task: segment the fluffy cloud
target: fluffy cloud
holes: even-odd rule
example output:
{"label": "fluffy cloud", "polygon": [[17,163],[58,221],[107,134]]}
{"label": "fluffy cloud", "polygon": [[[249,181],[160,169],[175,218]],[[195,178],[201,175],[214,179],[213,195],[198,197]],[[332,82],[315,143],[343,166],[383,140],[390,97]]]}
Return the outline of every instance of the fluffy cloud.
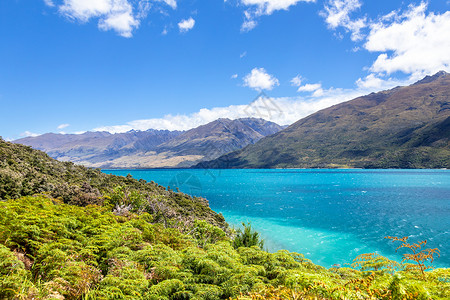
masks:
{"label": "fluffy cloud", "polygon": [[291,85],[294,86],[298,87],[297,91],[300,92],[307,92],[312,93],[310,97],[318,97],[322,96],[326,93],[325,92],[320,83],[312,84],[308,84],[302,85],[303,80],[302,76],[298,75],[291,80]]}
{"label": "fluffy cloud", "polygon": [[270,15],[274,12],[280,10],[286,10],[300,2],[314,2],[317,0],[241,0],[241,4],[249,8],[244,12],[244,21],[241,27],[241,31],[246,32],[251,30],[257,26],[257,18],[263,15]]}
{"label": "fluffy cloud", "polygon": [[422,3],[416,6],[411,5],[405,13],[401,14],[390,14],[370,25],[370,32],[364,45],[365,49],[371,52],[382,52],[377,58],[370,68],[372,72],[382,72],[387,74],[391,74],[398,71],[408,74],[419,74],[415,77],[419,77],[425,74],[431,74],[443,69],[450,70],[450,10],[442,14],[426,13],[427,7],[427,3]]}
{"label": "fluffy cloud", "polygon": [[331,0],[325,6],[324,11],[321,12],[321,14],[324,18],[329,28],[333,29],[337,29],[339,27],[343,27],[347,31],[351,33],[351,39],[355,41],[363,39],[363,36],[361,30],[367,26],[366,23],[367,22],[366,18],[360,18],[354,20],[350,18],[350,14],[355,11],[359,10],[362,4],[360,0]]}
{"label": "fluffy cloud", "polygon": [[179,22],[178,25],[180,32],[186,32],[192,29],[195,25],[195,20],[191,17],[188,19],[186,19]]}
{"label": "fluffy cloud", "polygon": [[[131,37],[134,30],[139,27],[141,19],[145,18],[150,8],[150,0],[144,0],[62,0],[58,1],[48,0],[43,0],[49,7],[57,7],[60,13],[69,19],[78,21],[84,23],[94,19],[98,19],[98,28],[105,31],[113,30],[123,37]],[[162,2],[176,9],[176,0],[160,0],[157,2]]]}
{"label": "fluffy cloud", "polygon": [[[334,29],[341,27],[351,33],[352,41],[361,41],[362,45],[354,48],[360,50],[364,49],[370,52],[379,53],[375,61],[367,68],[371,73],[364,78],[360,78],[356,83],[359,88],[385,89],[398,83],[411,83],[426,75],[433,74],[440,70],[450,71],[450,39],[448,34],[450,30],[450,11],[441,14],[432,12],[428,13],[426,1],[416,5],[411,4],[406,9],[393,11],[376,19],[360,18],[352,19],[350,15],[361,8],[361,0],[330,0],[322,13],[329,28]],[[404,81],[389,76],[397,72],[401,72],[409,76]],[[361,34],[364,28],[365,34]]]}
{"label": "fluffy cloud", "polygon": [[62,129],[66,128],[70,126],[70,124],[61,124],[56,128],[58,129]]}
{"label": "fluffy cloud", "polygon": [[265,69],[263,68],[254,68],[251,72],[244,77],[244,86],[246,86],[259,91],[264,90],[272,90],[274,87],[279,85],[279,83],[278,79],[271,75],[267,73]]}

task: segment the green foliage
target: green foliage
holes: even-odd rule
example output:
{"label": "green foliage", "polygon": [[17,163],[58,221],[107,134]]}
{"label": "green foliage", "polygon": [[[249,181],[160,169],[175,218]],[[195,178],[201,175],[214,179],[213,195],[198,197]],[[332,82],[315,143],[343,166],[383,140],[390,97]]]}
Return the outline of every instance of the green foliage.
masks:
{"label": "green foliage", "polygon": [[215,243],[219,241],[222,241],[227,239],[225,232],[221,229],[206,222],[202,220],[195,220],[193,228],[191,233],[194,238],[199,246],[203,248],[208,243]]}
{"label": "green foliage", "polygon": [[260,238],[260,234],[252,229],[251,225],[249,222],[248,224],[242,223],[243,229],[238,229],[235,237],[233,241],[233,245],[235,248],[244,247],[248,247],[257,246],[262,249],[264,245],[264,241]]}
{"label": "green foliage", "polygon": [[329,270],[312,263],[301,254],[281,250],[275,253],[262,250],[263,244],[258,233],[253,231],[249,224],[238,230],[234,240],[228,239],[223,217],[212,212],[203,199],[167,191],[158,185],[125,177],[107,176],[98,171],[52,160],[42,153],[22,146],[0,141],[0,196],[6,201],[0,201],[0,299],[164,299],[171,300],[198,299],[328,299],[450,299],[450,269],[439,269],[427,272],[426,278],[419,278],[412,272],[394,270],[395,263],[377,255],[369,254],[357,257],[352,266],[361,270],[334,267]]}
{"label": "green foliage", "polygon": [[142,214],[146,212],[154,216],[152,222],[161,222],[167,227],[191,230],[184,225],[192,223],[196,219],[202,220],[226,230],[227,224],[222,216],[212,211],[205,200],[200,198],[194,198],[188,195],[169,191],[153,182],[148,183],[143,180],[135,180],[131,176],[123,177],[104,174],[98,169],[92,169],[75,165],[70,162],[60,162],[53,159],[43,152],[35,150],[29,147],[4,141],[0,137],[0,199],[16,199],[22,196],[28,196],[36,194],[45,193],[66,203],[79,206],[98,205],[103,205],[118,215],[127,216],[134,213]]}
{"label": "green foliage", "polygon": [[[389,272],[381,272],[385,267],[376,256],[372,257],[379,271],[373,273],[346,268],[333,268],[329,270],[314,264],[300,254],[283,250],[273,253],[266,252],[257,246],[236,248],[220,229],[201,221],[193,222],[190,236],[172,228],[166,228],[161,224],[150,224],[152,218],[149,214],[118,216],[105,207],[95,206],[82,207],[65,204],[53,198],[40,195],[24,197],[0,202],[0,294],[0,298],[17,299],[161,299],[224,299],[240,297],[244,299],[292,299],[283,297],[289,293],[303,299],[314,297],[321,299],[335,299],[372,298],[389,299],[395,295],[408,299],[449,299],[450,273],[448,269],[438,269],[427,273],[427,281],[416,278],[412,272],[397,271],[393,277]],[[365,270],[374,267],[369,260],[357,259]]]}
{"label": "green foliage", "polygon": [[10,299],[16,297],[24,297],[33,295],[37,292],[31,280],[31,273],[25,269],[25,266],[23,262],[19,260],[15,253],[11,252],[8,248],[0,244],[0,299]]}

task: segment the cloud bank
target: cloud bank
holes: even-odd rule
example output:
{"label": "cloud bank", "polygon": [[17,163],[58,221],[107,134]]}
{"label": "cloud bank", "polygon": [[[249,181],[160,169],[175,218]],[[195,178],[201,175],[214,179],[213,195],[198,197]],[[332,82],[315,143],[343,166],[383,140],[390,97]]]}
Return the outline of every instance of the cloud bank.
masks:
{"label": "cloud bank", "polygon": [[161,118],[146,119],[131,121],[122,125],[104,126],[93,129],[96,131],[107,131],[113,133],[117,133],[126,132],[132,130],[146,130],[151,129],[166,130],[188,130],[208,123],[221,118],[228,118],[232,119],[253,117],[256,118],[262,118],[283,125],[289,125],[317,111],[331,106],[369,93],[378,90],[380,86],[384,88],[391,88],[398,85],[405,85],[411,83],[408,81],[383,81],[382,85],[378,85],[363,84],[361,79],[361,83],[357,82],[355,89],[345,89],[333,88],[325,89],[319,84],[308,84],[301,86],[305,96],[275,98],[265,97],[258,97],[253,101],[249,101],[249,104],[227,106],[227,107],[204,108],[195,113],[187,115],[167,115]]}
{"label": "cloud bank", "polygon": [[442,14],[427,13],[427,3],[422,3],[416,6],[410,5],[406,11],[400,14],[392,13],[377,21],[370,24],[370,32],[363,47],[370,52],[381,52],[370,68],[371,71],[378,73],[392,74],[398,71],[408,74],[417,74],[417,77],[436,72],[443,69],[447,71],[450,67],[450,10]]}
{"label": "cloud bank", "polygon": [[428,74],[433,74],[441,70],[450,71],[450,39],[449,35],[450,29],[450,11],[441,14],[428,11],[428,2],[422,2],[416,5],[411,4],[404,9],[393,11],[376,19],[369,19],[367,16],[352,18],[352,14],[363,8],[361,0],[331,0],[326,3],[321,14],[330,29],[335,30],[342,28],[349,33],[352,40],[360,45],[355,48],[378,54],[377,58],[366,69],[370,72],[365,78],[361,78],[356,82],[358,87],[365,88],[381,89],[402,81],[392,77],[397,71],[409,76],[407,82],[412,82],[421,78]]}

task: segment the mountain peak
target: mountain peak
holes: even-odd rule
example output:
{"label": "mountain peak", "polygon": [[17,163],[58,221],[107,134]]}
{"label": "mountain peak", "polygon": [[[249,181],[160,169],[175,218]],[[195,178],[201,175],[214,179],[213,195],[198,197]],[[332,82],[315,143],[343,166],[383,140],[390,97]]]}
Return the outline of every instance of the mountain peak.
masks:
{"label": "mountain peak", "polygon": [[431,76],[429,76],[429,75],[425,77],[421,80],[420,80],[413,84],[415,85],[420,84],[424,84],[432,82],[441,78],[444,78],[450,75],[450,74],[445,71],[442,70]]}

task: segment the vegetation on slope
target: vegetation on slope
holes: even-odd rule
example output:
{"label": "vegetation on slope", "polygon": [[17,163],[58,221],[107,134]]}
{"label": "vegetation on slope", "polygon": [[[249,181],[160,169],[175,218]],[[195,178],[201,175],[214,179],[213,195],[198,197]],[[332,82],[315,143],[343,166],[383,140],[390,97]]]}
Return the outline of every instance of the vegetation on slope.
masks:
{"label": "vegetation on slope", "polygon": [[157,299],[164,300],[193,299],[374,299],[448,299],[450,295],[450,273],[448,269],[438,269],[422,273],[428,260],[418,260],[422,264],[415,268],[407,261],[402,265],[374,253],[357,257],[351,266],[326,269],[313,263],[300,254],[281,250],[275,253],[269,253],[261,249],[262,241],[249,225],[231,235],[222,217],[211,211],[204,200],[169,191],[155,184],[123,177],[105,175],[98,171],[55,161],[43,153],[27,147],[0,141],[0,189],[1,193],[0,212],[0,299]]}
{"label": "vegetation on slope", "polygon": [[189,235],[153,222],[155,217],[147,213],[116,216],[106,207],[92,205],[81,207],[66,204],[46,196],[38,195],[0,202],[0,298],[13,299],[229,299],[306,299],[316,297],[320,299],[448,299],[450,295],[450,272],[446,269],[439,269],[427,272],[425,278],[415,271],[394,271],[395,263],[379,256],[357,260],[353,267],[336,267],[328,269],[315,265],[301,255],[283,250],[273,253],[264,252],[258,246],[234,248],[231,241],[222,230],[203,221],[196,221]]}
{"label": "vegetation on slope", "polygon": [[44,153],[22,145],[6,142],[0,139],[0,199],[13,199],[23,196],[27,196],[45,192],[54,198],[59,198],[65,203],[83,206],[91,204],[106,205],[118,213],[135,212],[146,212],[156,215],[162,222],[170,223],[174,226],[186,227],[196,219],[202,219],[222,228],[227,226],[222,216],[217,214],[210,209],[206,200],[198,197],[194,198],[188,195],[168,190],[153,182],[148,183],[144,180],[136,180],[130,177],[124,177],[104,174],[98,169],[90,169],[67,162],[60,162],[52,159]]}

